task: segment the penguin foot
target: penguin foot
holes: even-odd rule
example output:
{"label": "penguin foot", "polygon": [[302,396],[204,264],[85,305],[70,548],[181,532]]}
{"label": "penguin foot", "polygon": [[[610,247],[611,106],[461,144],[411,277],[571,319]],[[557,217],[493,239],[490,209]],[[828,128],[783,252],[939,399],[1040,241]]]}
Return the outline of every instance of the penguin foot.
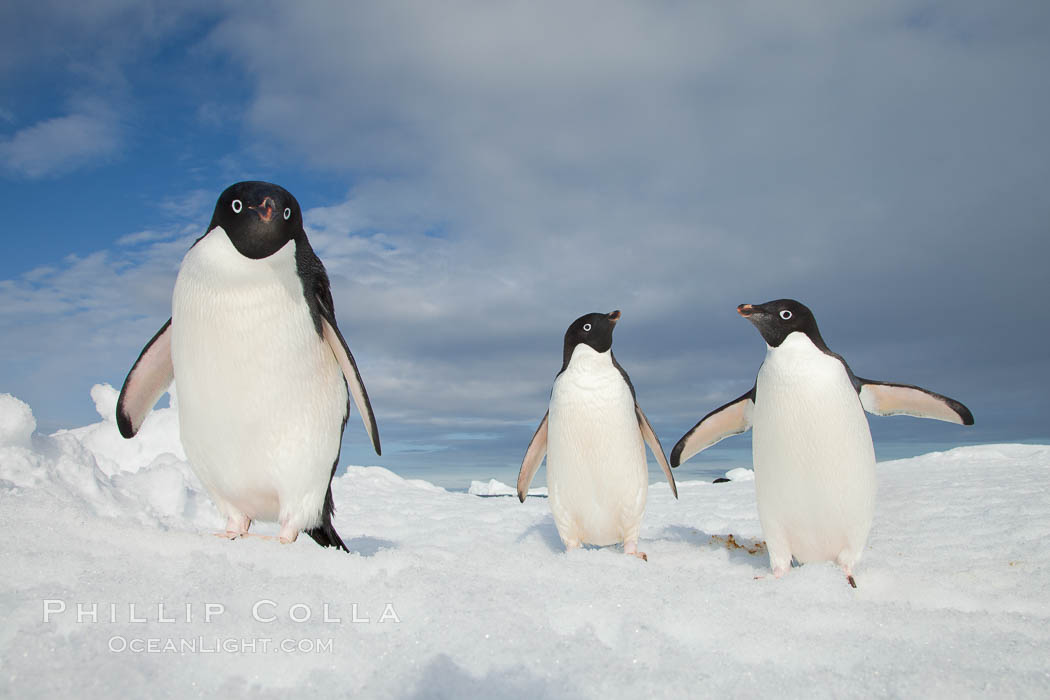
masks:
{"label": "penguin foot", "polygon": [[296,540],[300,531],[299,529],[286,523],[282,525],[282,526],[278,535],[278,539],[283,544],[290,544]]}
{"label": "penguin foot", "polygon": [[857,585],[854,578],[851,574],[847,574],[847,581],[852,588],[856,589]]}
{"label": "penguin foot", "polygon": [[790,569],[790,565],[786,566],[778,566],[773,568],[773,574],[775,578],[779,579],[783,577]]}
{"label": "penguin foot", "polygon": [[224,537],[232,540],[247,535],[251,524],[251,520],[245,516],[236,517],[228,516],[225,533],[214,533],[219,537]]}
{"label": "penguin foot", "polygon": [[644,561],[647,561],[647,555],[643,552],[637,551],[637,544],[634,542],[625,542],[624,546],[624,550],[625,554],[632,555],[641,559]]}

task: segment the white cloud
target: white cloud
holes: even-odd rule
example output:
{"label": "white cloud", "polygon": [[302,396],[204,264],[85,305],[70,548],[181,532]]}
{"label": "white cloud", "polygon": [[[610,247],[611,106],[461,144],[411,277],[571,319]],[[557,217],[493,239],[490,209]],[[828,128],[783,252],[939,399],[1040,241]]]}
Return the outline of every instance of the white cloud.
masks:
{"label": "white cloud", "polygon": [[17,130],[13,135],[0,141],[0,166],[10,175],[38,178],[64,173],[89,164],[97,164],[117,153],[121,145],[121,128],[116,115],[106,110],[97,108],[47,119]]}

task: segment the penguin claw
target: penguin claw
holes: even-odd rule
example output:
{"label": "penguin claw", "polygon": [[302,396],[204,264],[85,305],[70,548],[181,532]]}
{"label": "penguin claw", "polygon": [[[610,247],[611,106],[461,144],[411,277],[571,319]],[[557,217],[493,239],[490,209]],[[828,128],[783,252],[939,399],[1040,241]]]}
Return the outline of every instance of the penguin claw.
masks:
{"label": "penguin claw", "polygon": [[854,578],[851,574],[847,574],[847,581],[852,588],[856,589],[857,585]]}

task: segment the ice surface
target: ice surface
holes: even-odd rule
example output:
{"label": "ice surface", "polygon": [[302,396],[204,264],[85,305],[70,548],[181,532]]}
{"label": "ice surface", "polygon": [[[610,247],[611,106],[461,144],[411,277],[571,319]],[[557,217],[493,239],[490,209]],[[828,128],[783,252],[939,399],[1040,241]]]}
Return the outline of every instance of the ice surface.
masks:
{"label": "ice surface", "polygon": [[[289,546],[253,537],[230,542],[210,535],[224,524],[183,459],[172,409],[154,411],[136,441],[122,441],[111,419],[115,390],[101,385],[92,391],[102,422],[46,436],[32,433],[35,423],[27,405],[0,395],[0,562],[0,689],[15,697],[133,697],[206,695],[420,697],[967,696],[982,695],[1046,697],[1050,692],[1050,447],[1017,445],[968,447],[878,465],[879,495],[875,526],[853,591],[832,564],[797,567],[779,582],[769,576],[754,504],[754,482],[680,482],[677,503],[664,482],[651,485],[641,544],[650,561],[625,556],[618,547],[563,552],[545,499],[482,498],[399,477],[380,467],[351,467],[333,482],[337,528],[353,553],[321,549],[305,536]],[[486,496],[513,490],[500,482],[476,482]],[[303,645],[304,651],[273,651],[264,641]],[[162,651],[166,642],[185,646],[183,653]]]}

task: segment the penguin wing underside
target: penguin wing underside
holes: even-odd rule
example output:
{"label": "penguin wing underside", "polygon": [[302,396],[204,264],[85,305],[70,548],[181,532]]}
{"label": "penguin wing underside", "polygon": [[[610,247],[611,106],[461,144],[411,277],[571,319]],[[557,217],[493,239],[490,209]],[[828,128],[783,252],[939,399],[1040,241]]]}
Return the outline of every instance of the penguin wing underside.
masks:
{"label": "penguin wing underside", "polygon": [[858,378],[859,395],[863,408],[870,413],[881,416],[902,415],[935,419],[965,425],[971,425],[975,422],[969,409],[958,401],[916,386],[890,383]]}
{"label": "penguin wing underside", "polygon": [[670,486],[672,493],[677,500],[678,497],[677,490],[675,481],[661,444],[646,416],[639,405],[635,403],[636,414],[641,432],[643,437],[659,463]]}
{"label": "penguin wing underside", "polygon": [[528,447],[521,466],[517,482],[517,494],[521,503],[525,500],[529,487],[547,452],[549,410],[544,416],[533,436]]}
{"label": "penguin wing underside", "polygon": [[322,313],[322,336],[331,348],[341,368],[351,395],[361,417],[366,431],[377,454],[381,456],[381,447],[376,420],[362,379],[354,359],[344,339],[335,324],[329,321],[327,314]]}
{"label": "penguin wing underside", "polygon": [[116,421],[121,435],[125,438],[131,438],[137,433],[147,415],[173,381],[174,373],[171,352],[171,319],[168,320],[143,349],[124,382],[118,400],[116,410]]}
{"label": "penguin wing underside", "polygon": [[749,392],[709,413],[678,441],[671,453],[671,465],[676,467],[696,454],[727,437],[745,432],[751,428],[754,403],[755,390],[753,387]]}

